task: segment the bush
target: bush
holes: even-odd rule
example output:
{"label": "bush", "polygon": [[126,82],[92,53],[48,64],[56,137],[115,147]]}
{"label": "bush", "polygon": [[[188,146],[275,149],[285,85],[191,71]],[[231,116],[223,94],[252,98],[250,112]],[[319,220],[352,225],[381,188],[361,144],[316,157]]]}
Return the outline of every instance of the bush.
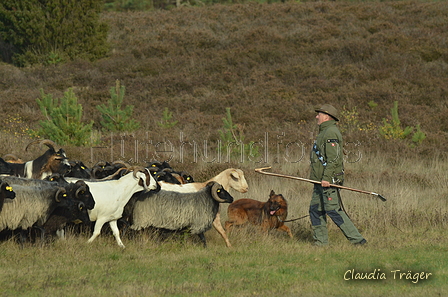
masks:
{"label": "bush", "polygon": [[53,99],[51,94],[45,94],[41,88],[41,99],[36,99],[36,100],[44,116],[47,120],[39,122],[41,129],[37,130],[35,134],[52,140],[62,145],[72,145],[81,146],[86,145],[89,141],[92,129],[93,121],[88,124],[81,123],[83,110],[81,104],[77,104],[77,98],[71,88],[63,94],[64,96],[59,103],[57,99]]}
{"label": "bush", "polygon": [[103,104],[96,107],[101,112],[103,120],[101,124],[107,131],[118,132],[130,132],[139,128],[140,124],[132,118],[133,108],[135,108],[131,105],[126,106],[126,108],[122,109],[122,104],[124,99],[125,91],[125,87],[120,84],[119,80],[116,81],[116,86],[110,89],[111,98],[108,103],[108,106]]}
{"label": "bush", "polygon": [[105,56],[108,51],[108,45],[106,40],[109,27],[104,23],[99,22],[99,14],[102,8],[102,0],[50,0],[46,1],[30,0],[3,0],[0,4],[0,39],[13,47],[12,59],[16,65],[23,66],[35,64],[52,64],[79,58],[89,60],[94,60]]}
{"label": "bush", "polygon": [[380,126],[379,129],[380,134],[384,136],[385,139],[403,139],[409,135],[412,132],[413,128],[411,127],[407,127],[404,129],[401,128],[401,122],[399,118],[398,111],[398,101],[394,101],[394,106],[395,107],[391,108],[392,121],[390,122],[386,119],[383,118],[383,126]]}

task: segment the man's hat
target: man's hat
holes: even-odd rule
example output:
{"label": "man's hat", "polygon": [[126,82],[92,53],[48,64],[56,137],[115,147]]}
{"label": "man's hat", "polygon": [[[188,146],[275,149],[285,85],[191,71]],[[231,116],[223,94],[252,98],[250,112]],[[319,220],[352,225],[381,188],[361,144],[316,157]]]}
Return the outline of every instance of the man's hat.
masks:
{"label": "man's hat", "polygon": [[327,114],[331,116],[337,121],[339,121],[338,116],[338,112],[336,108],[331,105],[327,104],[325,104],[321,107],[314,110],[317,112],[319,112]]}

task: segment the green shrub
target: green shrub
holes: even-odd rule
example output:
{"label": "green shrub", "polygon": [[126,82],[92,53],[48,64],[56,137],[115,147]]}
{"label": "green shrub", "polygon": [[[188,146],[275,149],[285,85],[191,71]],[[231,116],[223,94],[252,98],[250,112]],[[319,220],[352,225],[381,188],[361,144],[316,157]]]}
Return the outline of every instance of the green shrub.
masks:
{"label": "green shrub", "polygon": [[164,111],[163,112],[162,120],[159,122],[158,123],[159,126],[166,129],[174,127],[178,122],[179,121],[172,121],[173,116],[172,112],[169,111],[168,107],[165,107]]}
{"label": "green shrub", "polygon": [[122,109],[122,104],[124,99],[125,91],[125,87],[121,85],[119,80],[116,80],[116,86],[110,89],[111,98],[108,102],[107,106],[103,104],[96,107],[101,113],[103,119],[100,123],[105,130],[115,132],[130,132],[135,130],[139,128],[140,124],[132,118],[133,108],[135,108],[131,105],[126,106],[126,108]]}
{"label": "green shrub", "polygon": [[93,60],[106,56],[108,50],[107,38],[108,26],[98,20],[102,7],[103,0],[49,0],[45,1],[31,0],[1,0],[0,5],[0,39],[14,48],[12,59],[16,65],[23,66],[35,64],[53,64],[77,58]]}
{"label": "green shrub", "polygon": [[[398,102],[395,100],[393,109],[391,107],[392,121],[390,122],[383,118],[383,126],[380,126],[379,130],[380,134],[384,136],[386,140],[387,139],[403,139],[407,137],[415,129],[412,127],[407,127],[404,129],[401,128],[401,123],[399,119],[398,112]],[[416,132],[413,133],[411,147],[421,144],[426,137],[425,133],[421,131],[420,125],[416,125]]]}
{"label": "green shrub", "polygon": [[380,126],[379,129],[380,134],[386,139],[403,139],[405,138],[412,132],[413,128],[411,127],[407,127],[404,129],[401,128],[401,122],[399,118],[398,111],[398,101],[394,101],[394,106],[391,110],[392,120],[390,123],[389,120],[383,118],[383,126]]}
{"label": "green shrub", "polygon": [[416,128],[417,131],[413,134],[412,141],[416,144],[418,145],[422,143],[425,138],[426,140],[426,135],[425,133],[421,131],[420,125],[417,125]]}
{"label": "green shrub", "polygon": [[219,132],[220,137],[221,141],[221,152],[230,159],[231,156],[240,157],[240,162],[244,161],[244,156],[255,157],[259,156],[258,147],[254,146],[254,142],[252,141],[247,144],[244,144],[244,138],[243,127],[242,125],[234,124],[232,118],[230,108],[226,107],[226,117],[222,118],[224,126]]}
{"label": "green shrub", "polygon": [[64,96],[60,101],[57,99],[53,99],[52,94],[45,94],[41,88],[41,99],[36,99],[36,100],[46,120],[39,122],[41,128],[34,133],[38,136],[48,138],[62,145],[71,145],[82,146],[89,143],[90,135],[92,130],[93,120],[88,124],[82,124],[82,105],[77,103],[77,98],[71,88],[66,92],[65,91]]}

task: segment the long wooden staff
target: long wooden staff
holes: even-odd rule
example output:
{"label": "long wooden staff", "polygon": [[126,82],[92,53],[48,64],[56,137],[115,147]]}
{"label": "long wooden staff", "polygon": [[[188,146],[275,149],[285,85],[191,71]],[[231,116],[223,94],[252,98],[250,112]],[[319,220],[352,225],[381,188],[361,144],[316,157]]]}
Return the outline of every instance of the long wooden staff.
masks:
{"label": "long wooden staff", "polygon": [[[271,169],[271,167],[265,167],[263,168],[256,168],[255,171],[262,174],[275,176],[293,179],[312,183],[317,184],[321,184],[321,182],[304,178],[294,176],[275,173],[268,172],[262,171],[265,170]],[[381,195],[377,193],[366,191],[361,190],[347,187],[334,184],[330,184],[331,187],[335,187],[338,188],[352,191],[376,196],[381,200],[386,202],[386,198],[385,198]]]}

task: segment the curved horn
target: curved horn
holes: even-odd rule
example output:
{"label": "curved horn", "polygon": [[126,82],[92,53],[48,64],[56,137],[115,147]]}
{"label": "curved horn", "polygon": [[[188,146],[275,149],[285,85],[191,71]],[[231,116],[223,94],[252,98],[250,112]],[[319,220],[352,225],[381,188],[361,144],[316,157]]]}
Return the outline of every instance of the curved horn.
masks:
{"label": "curved horn", "polygon": [[42,140],[36,140],[32,142],[31,142],[26,146],[25,151],[27,151],[30,146],[36,144],[40,142]]}
{"label": "curved horn", "polygon": [[122,165],[127,168],[130,168],[131,166],[131,165],[123,161],[119,160],[115,161],[111,164],[114,165],[118,165],[116,164]]}
{"label": "curved horn", "polygon": [[75,193],[75,197],[78,199],[80,198],[78,197],[81,191],[85,191],[84,192],[88,189],[84,186],[82,186],[78,188]]}
{"label": "curved horn", "polygon": [[107,164],[107,162],[105,161],[99,161],[92,166],[92,167],[99,166],[106,166]]}
{"label": "curved horn", "polygon": [[56,191],[55,198],[56,202],[60,203],[59,195],[62,193],[65,195],[66,195],[66,189],[62,187],[59,187],[57,193]]}
{"label": "curved horn", "polygon": [[139,172],[145,173],[146,171],[144,167],[142,166],[134,166],[128,169],[131,171],[133,171],[133,175],[135,178],[136,176],[137,178],[136,173]]}
{"label": "curved horn", "polygon": [[141,172],[145,174],[145,179],[142,179],[143,186],[146,192],[147,190],[148,192],[148,188],[147,181],[149,184],[149,181],[151,177],[151,175],[147,169],[142,166],[136,166],[129,170],[133,170],[133,174],[134,178],[137,178],[137,172]]}
{"label": "curved horn", "polygon": [[94,167],[91,172],[92,177],[95,178],[96,178],[97,171],[101,169],[97,167]]}
{"label": "curved horn", "polygon": [[47,147],[56,151],[56,146],[57,148],[56,142],[55,144],[52,140],[46,139],[43,140],[39,143],[42,144],[43,144],[47,146]]}
{"label": "curved horn", "polygon": [[79,202],[78,205],[78,209],[82,211],[85,207],[85,204],[83,202]]}
{"label": "curved horn", "polygon": [[127,168],[119,168],[117,171],[110,175],[105,177],[106,178],[99,179],[102,180],[111,180],[113,179],[123,171],[129,171],[129,169]]}
{"label": "curved horn", "polygon": [[44,139],[42,140],[36,140],[30,143],[26,146],[25,151],[27,151],[30,146],[37,143],[46,145],[47,147],[56,151],[55,147],[57,146],[52,140],[48,139]]}
{"label": "curved horn", "polygon": [[211,187],[211,192],[213,199],[221,203],[225,203],[227,201],[219,197],[219,193],[223,191],[223,190],[222,186],[218,183],[214,182],[212,186]]}
{"label": "curved horn", "polygon": [[16,155],[12,154],[7,154],[2,157],[6,162],[9,157],[10,159],[10,161],[19,161],[19,159]]}

